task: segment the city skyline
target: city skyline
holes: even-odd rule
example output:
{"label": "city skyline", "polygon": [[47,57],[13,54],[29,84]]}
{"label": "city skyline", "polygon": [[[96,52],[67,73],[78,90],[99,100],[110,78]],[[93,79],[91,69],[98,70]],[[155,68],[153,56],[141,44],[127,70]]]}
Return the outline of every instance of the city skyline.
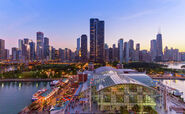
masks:
{"label": "city skyline", "polygon": [[[181,0],[174,1],[172,0],[154,0],[142,2],[137,2],[136,0],[128,1],[118,1],[116,2],[111,0],[107,1],[104,7],[105,1],[103,0],[99,2],[96,7],[91,7],[97,2],[92,0],[86,1],[81,0],[79,1],[73,1],[73,5],[71,1],[57,1],[54,3],[50,1],[20,1],[14,2],[10,0],[6,1],[1,1],[0,9],[2,9],[0,12],[2,30],[1,31],[0,38],[6,40],[6,48],[11,49],[11,47],[17,47],[17,43],[18,39],[28,38],[33,40],[35,42],[36,39],[35,32],[40,31],[45,32],[50,39],[51,44],[57,48],[64,48],[66,47],[71,49],[74,51],[76,48],[76,43],[75,41],[77,37],[81,36],[81,34],[87,34],[87,37],[90,38],[89,33],[89,19],[92,17],[96,17],[105,20],[105,42],[109,45],[116,43],[118,39],[123,38],[125,42],[132,38],[136,43],[141,43],[141,49],[145,49],[150,50],[150,40],[155,38],[159,28],[161,28],[161,32],[163,35],[163,46],[178,48],[181,52],[185,50],[183,47],[184,45],[184,39],[185,35],[183,31],[185,29],[183,25],[185,24],[183,21],[185,15],[183,8],[185,6],[185,2]],[[64,13],[67,9],[68,13]],[[43,5],[40,7],[41,2]],[[9,10],[5,10],[9,7]],[[53,18],[57,16],[59,18]],[[85,7],[78,8],[82,6]],[[172,41],[175,39],[175,42]],[[19,14],[16,12],[20,12]]]}

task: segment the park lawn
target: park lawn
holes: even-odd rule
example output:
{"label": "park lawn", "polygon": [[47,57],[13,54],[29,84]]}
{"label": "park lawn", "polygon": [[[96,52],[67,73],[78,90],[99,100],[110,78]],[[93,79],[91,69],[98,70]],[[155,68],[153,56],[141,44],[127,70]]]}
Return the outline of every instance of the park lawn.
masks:
{"label": "park lawn", "polygon": [[34,71],[24,71],[26,72],[22,72],[21,76],[20,74],[21,77],[19,78],[33,78],[33,75]]}

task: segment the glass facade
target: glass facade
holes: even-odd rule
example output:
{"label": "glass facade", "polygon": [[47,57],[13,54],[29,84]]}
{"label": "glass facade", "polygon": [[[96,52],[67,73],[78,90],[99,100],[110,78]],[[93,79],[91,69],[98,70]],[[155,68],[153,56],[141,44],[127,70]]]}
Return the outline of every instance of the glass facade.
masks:
{"label": "glass facade", "polygon": [[158,108],[157,107],[157,101],[159,101],[159,97],[160,99],[158,92],[152,88],[147,87],[142,85],[136,84],[121,84],[112,86],[99,90],[101,91],[96,91],[96,87],[94,86],[92,90],[93,102],[96,102],[100,111],[105,111],[103,110],[109,111],[113,111],[120,110],[120,106],[127,107],[127,110],[132,110],[136,105],[139,106],[140,110],[140,112],[144,112],[146,107],[150,106],[151,107],[154,109]]}

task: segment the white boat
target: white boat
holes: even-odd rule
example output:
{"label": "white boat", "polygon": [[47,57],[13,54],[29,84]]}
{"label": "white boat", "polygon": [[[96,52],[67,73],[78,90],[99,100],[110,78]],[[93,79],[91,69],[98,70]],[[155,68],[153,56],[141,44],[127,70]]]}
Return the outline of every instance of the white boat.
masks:
{"label": "white boat", "polygon": [[32,101],[38,100],[38,97],[48,89],[40,89],[42,90],[38,90],[35,94],[32,95]]}

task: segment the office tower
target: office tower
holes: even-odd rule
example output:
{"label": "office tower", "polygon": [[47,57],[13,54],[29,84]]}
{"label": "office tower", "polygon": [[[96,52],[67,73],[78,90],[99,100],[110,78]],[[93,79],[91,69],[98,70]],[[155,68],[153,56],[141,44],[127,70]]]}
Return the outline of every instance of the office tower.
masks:
{"label": "office tower", "polygon": [[[23,42],[23,46],[22,55],[23,56],[22,59],[25,60],[29,60],[30,58],[30,47],[29,42],[32,41],[27,38],[24,38]],[[20,50],[19,52],[21,53]]]}
{"label": "office tower", "polygon": [[62,63],[64,60],[64,50],[60,48],[59,49],[59,59]]}
{"label": "office tower", "polygon": [[180,61],[179,50],[178,49],[174,49],[173,54],[173,61]]}
{"label": "office tower", "polygon": [[5,45],[5,41],[2,39],[0,39],[0,61],[4,59],[4,55]]}
{"label": "office tower", "polygon": [[109,47],[106,43],[104,48],[105,50],[105,61],[108,62],[109,60]]}
{"label": "office tower", "polygon": [[156,40],[151,40],[150,53],[151,51],[151,60],[154,61],[156,60],[157,52],[157,44]]}
{"label": "office tower", "polygon": [[55,48],[53,47],[51,51],[51,59],[54,60],[55,60]]}
{"label": "office tower", "polygon": [[109,62],[113,62],[114,61],[113,58],[113,48],[109,48]]}
{"label": "office tower", "polygon": [[136,45],[136,51],[140,51],[140,44],[138,42]]}
{"label": "office tower", "polygon": [[185,52],[181,52],[181,61],[185,61]]}
{"label": "office tower", "polygon": [[119,55],[119,59],[121,65],[123,62],[123,39],[121,39],[118,41],[118,45]]}
{"label": "office tower", "polygon": [[101,63],[104,62],[104,21],[99,21],[99,19],[93,18],[91,19],[90,20],[90,61],[93,62],[97,62]]}
{"label": "office tower", "polygon": [[140,44],[138,42],[136,45],[136,49],[134,54],[135,58],[134,56],[134,61],[139,61],[140,59],[139,60],[140,52]]}
{"label": "office tower", "polygon": [[87,54],[87,35],[83,34],[81,37],[81,61],[83,62],[87,62],[88,61]]}
{"label": "office tower", "polygon": [[36,57],[35,48],[35,43],[32,41],[30,41],[29,44],[30,49],[29,52],[30,52],[29,56],[30,60],[35,60],[36,59],[35,55]]}
{"label": "office tower", "polygon": [[23,47],[24,43],[23,45],[23,40],[19,39],[18,42],[18,52],[19,50],[18,55],[18,59],[21,60],[22,60],[23,53],[23,49],[24,45]]}
{"label": "office tower", "polygon": [[9,50],[7,49],[5,49],[4,54],[4,59],[8,60],[9,58],[10,60]]}
{"label": "office tower", "polygon": [[79,61],[81,56],[80,47],[81,43],[80,45],[80,38],[77,38],[77,46],[75,54],[75,60],[78,62]]}
{"label": "office tower", "polygon": [[44,43],[43,38],[44,40],[44,34],[42,32],[38,32],[36,33],[37,41],[37,46],[36,51],[37,59],[39,60],[43,59],[44,54],[43,47]]}
{"label": "office tower", "polygon": [[141,50],[141,61],[146,62],[151,62],[151,57],[150,52],[149,54],[147,50]]}
{"label": "office tower", "polygon": [[156,38],[157,50],[157,55],[156,60],[158,61],[162,61],[163,54],[162,41],[162,34],[160,33],[158,33],[156,37],[158,38]]}
{"label": "office tower", "polygon": [[70,49],[66,48],[64,50],[64,60],[70,62],[71,61],[71,57],[72,53]]}
{"label": "office tower", "polygon": [[129,61],[129,43],[128,42],[124,42],[124,58],[126,63],[130,62]]}
{"label": "office tower", "polygon": [[112,52],[113,56],[112,54],[113,61],[118,61],[119,59],[119,51],[117,47],[116,48],[116,44],[113,44],[112,48]]}
{"label": "office tower", "polygon": [[55,60],[59,61],[59,50],[56,50],[55,48]]}
{"label": "office tower", "polygon": [[48,60],[49,58],[49,38],[45,37],[44,38],[44,58]]}
{"label": "office tower", "polygon": [[129,44],[129,60],[132,61],[134,60],[134,42],[131,38],[128,42]]}
{"label": "office tower", "polygon": [[28,38],[24,38],[24,42],[22,43],[26,44],[29,44],[29,39]]}
{"label": "office tower", "polygon": [[77,49],[75,50],[79,51],[80,49],[80,38],[77,38]]}
{"label": "office tower", "polygon": [[23,40],[19,39],[18,42],[18,49],[21,50],[22,50],[23,44]]}
{"label": "office tower", "polygon": [[16,61],[17,59],[18,61],[18,48],[14,47],[12,49],[12,60]]}

